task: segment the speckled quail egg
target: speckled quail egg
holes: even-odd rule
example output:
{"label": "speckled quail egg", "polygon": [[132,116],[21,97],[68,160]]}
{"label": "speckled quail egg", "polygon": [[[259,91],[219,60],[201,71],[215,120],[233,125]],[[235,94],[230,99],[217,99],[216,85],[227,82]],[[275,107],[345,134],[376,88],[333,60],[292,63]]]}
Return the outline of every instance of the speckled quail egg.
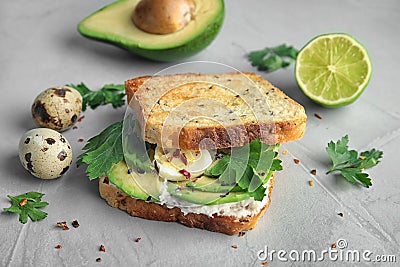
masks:
{"label": "speckled quail egg", "polygon": [[53,129],[60,132],[69,129],[77,120],[80,115],[82,108],[82,96],[76,89],[65,86],[56,87],[47,89],[38,95],[34,101],[31,109],[33,118],[38,126]]}
{"label": "speckled quail egg", "polygon": [[64,136],[57,131],[47,128],[38,128],[27,131],[22,137],[19,143],[19,157],[21,162],[25,169],[35,176],[42,179],[51,179],[58,178],[66,172],[70,166],[72,161],[72,152],[70,144]]}

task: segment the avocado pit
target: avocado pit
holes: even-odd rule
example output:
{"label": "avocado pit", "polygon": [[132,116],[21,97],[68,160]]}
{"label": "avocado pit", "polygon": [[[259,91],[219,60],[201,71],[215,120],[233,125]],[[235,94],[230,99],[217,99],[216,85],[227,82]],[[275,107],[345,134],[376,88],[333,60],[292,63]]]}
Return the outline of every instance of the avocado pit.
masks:
{"label": "avocado pit", "polygon": [[194,19],[195,4],[193,0],[177,0],[173,1],[167,0],[141,0],[135,8],[131,16],[133,23],[140,29],[146,32],[154,34],[168,34],[176,32],[184,28],[190,21]]}

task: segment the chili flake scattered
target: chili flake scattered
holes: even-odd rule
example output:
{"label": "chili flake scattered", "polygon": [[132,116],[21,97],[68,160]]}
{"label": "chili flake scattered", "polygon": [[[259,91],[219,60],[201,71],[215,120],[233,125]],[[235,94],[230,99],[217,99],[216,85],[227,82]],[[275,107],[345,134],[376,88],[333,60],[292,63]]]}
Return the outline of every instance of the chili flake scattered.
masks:
{"label": "chili flake scattered", "polygon": [[341,212],[337,214],[341,217],[343,217],[343,213]]}
{"label": "chili flake scattered", "polygon": [[135,242],[139,242],[141,239],[141,237],[139,237],[135,239]]}
{"label": "chili flake scattered", "polygon": [[73,130],[78,129],[78,128],[75,124],[72,128]]}
{"label": "chili flake scattered", "polygon": [[181,173],[186,179],[190,179],[191,175],[190,172],[184,169],[180,170],[179,169],[179,173]]}
{"label": "chili flake scattered", "polygon": [[314,113],[314,116],[319,119],[322,119],[322,116],[320,114],[316,113]]}
{"label": "chili flake scattered", "polygon": [[55,245],[55,249],[61,249],[62,247],[59,243],[56,247]]}
{"label": "chili flake scattered", "polygon": [[243,231],[239,232],[238,235],[239,237],[243,237],[245,234],[245,232]]}
{"label": "chili flake scattered", "polygon": [[100,245],[99,251],[106,252],[106,250],[104,246],[105,245]]}
{"label": "chili flake scattered", "polygon": [[80,226],[77,220],[75,220],[72,222],[72,226],[75,228],[78,228]]}
{"label": "chili flake scattered", "polygon": [[83,138],[80,138],[76,141],[81,142],[85,141],[84,140]]}
{"label": "chili flake scattered", "polygon": [[317,173],[316,169],[314,169],[310,171],[311,174],[316,175]]}
{"label": "chili flake scattered", "polygon": [[77,121],[80,122],[86,117],[84,116],[80,116],[82,117],[79,117]]}
{"label": "chili flake scattered", "polygon": [[331,248],[336,248],[337,247],[336,243],[333,243],[331,246]]}
{"label": "chili flake scattered", "polygon": [[231,247],[235,249],[239,248],[238,247],[237,245],[232,245]]}
{"label": "chili flake scattered", "polygon": [[270,263],[266,261],[265,261],[261,263],[263,264],[261,265],[268,265]]}
{"label": "chili flake scattered", "polygon": [[298,159],[294,159],[294,163],[297,164],[301,163],[300,162],[300,160]]}
{"label": "chili flake scattered", "polygon": [[22,206],[26,205],[28,201],[27,200],[26,198],[23,198],[19,203],[20,206]]}
{"label": "chili flake scattered", "polygon": [[101,259],[100,257],[96,259],[96,262],[101,262],[102,261],[102,257]]}
{"label": "chili flake scattered", "polygon": [[62,222],[57,222],[56,226],[57,224],[57,227],[63,227],[67,226],[67,223],[64,221],[60,221]]}

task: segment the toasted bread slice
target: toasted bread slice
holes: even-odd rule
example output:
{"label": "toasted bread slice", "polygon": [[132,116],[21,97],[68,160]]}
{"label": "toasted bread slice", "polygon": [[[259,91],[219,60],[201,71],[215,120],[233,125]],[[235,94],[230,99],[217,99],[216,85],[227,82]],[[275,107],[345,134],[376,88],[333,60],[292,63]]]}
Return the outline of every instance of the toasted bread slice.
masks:
{"label": "toasted bread slice", "polygon": [[205,149],[235,147],[242,146],[256,138],[260,138],[264,142],[272,144],[285,142],[301,138],[305,132],[306,116],[304,108],[260,76],[255,74],[234,72],[222,74],[195,74],[191,73],[166,76],[143,76],[125,82],[126,92],[130,106],[134,111],[144,131],[145,140],[150,143],[159,144],[169,147],[177,147],[194,150],[200,148]]}
{"label": "toasted bread slice", "polygon": [[109,205],[127,212],[132,216],[144,218],[146,219],[170,222],[178,222],[189,227],[202,229],[231,235],[238,234],[239,232],[253,229],[256,225],[260,217],[266,212],[271,200],[275,174],[269,179],[265,198],[264,205],[258,213],[252,216],[241,217],[229,216],[223,216],[214,214],[211,216],[201,213],[185,213],[178,207],[168,207],[154,202],[150,202],[135,198],[128,195],[122,190],[108,182],[106,182],[104,178],[99,179],[99,186],[100,196],[107,201]]}

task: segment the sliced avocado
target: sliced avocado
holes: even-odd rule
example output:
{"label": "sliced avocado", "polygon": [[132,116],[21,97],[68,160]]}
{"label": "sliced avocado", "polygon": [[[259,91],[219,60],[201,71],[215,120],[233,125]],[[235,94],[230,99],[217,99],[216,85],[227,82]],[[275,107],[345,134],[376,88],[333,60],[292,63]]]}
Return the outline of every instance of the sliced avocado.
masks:
{"label": "sliced avocado", "polygon": [[235,185],[225,185],[221,183],[218,179],[212,178],[204,175],[199,178],[198,178],[194,181],[189,181],[179,182],[178,185],[184,187],[193,188],[200,191],[210,192],[225,193],[228,191],[234,192],[243,190],[241,188]]}
{"label": "sliced avocado", "polygon": [[252,196],[249,192],[229,192],[224,193],[210,192],[200,191],[193,188],[179,186],[178,183],[168,182],[167,191],[173,196],[191,203],[203,205],[211,205],[227,203],[236,202],[248,199]]}
{"label": "sliced avocado", "polygon": [[160,182],[157,174],[152,173],[148,173],[140,175],[136,175],[135,172],[128,172],[128,167],[123,160],[118,163],[113,165],[111,169],[106,173],[110,181],[127,194],[133,197],[138,198],[144,200],[149,200],[150,196],[152,201],[156,201],[159,199],[160,191]]}
{"label": "sliced avocado", "polygon": [[194,0],[195,4],[195,9],[193,19],[182,29],[172,33],[166,34],[156,34],[148,33],[138,28],[131,20],[131,15],[140,0],[121,0],[112,3],[92,14],[80,22],[78,26],[78,30],[83,36],[97,40],[107,42],[118,46],[140,56],[158,61],[172,61],[182,59],[193,55],[200,51],[210,44],[219,31],[223,22],[224,14],[224,4],[223,0]]}

